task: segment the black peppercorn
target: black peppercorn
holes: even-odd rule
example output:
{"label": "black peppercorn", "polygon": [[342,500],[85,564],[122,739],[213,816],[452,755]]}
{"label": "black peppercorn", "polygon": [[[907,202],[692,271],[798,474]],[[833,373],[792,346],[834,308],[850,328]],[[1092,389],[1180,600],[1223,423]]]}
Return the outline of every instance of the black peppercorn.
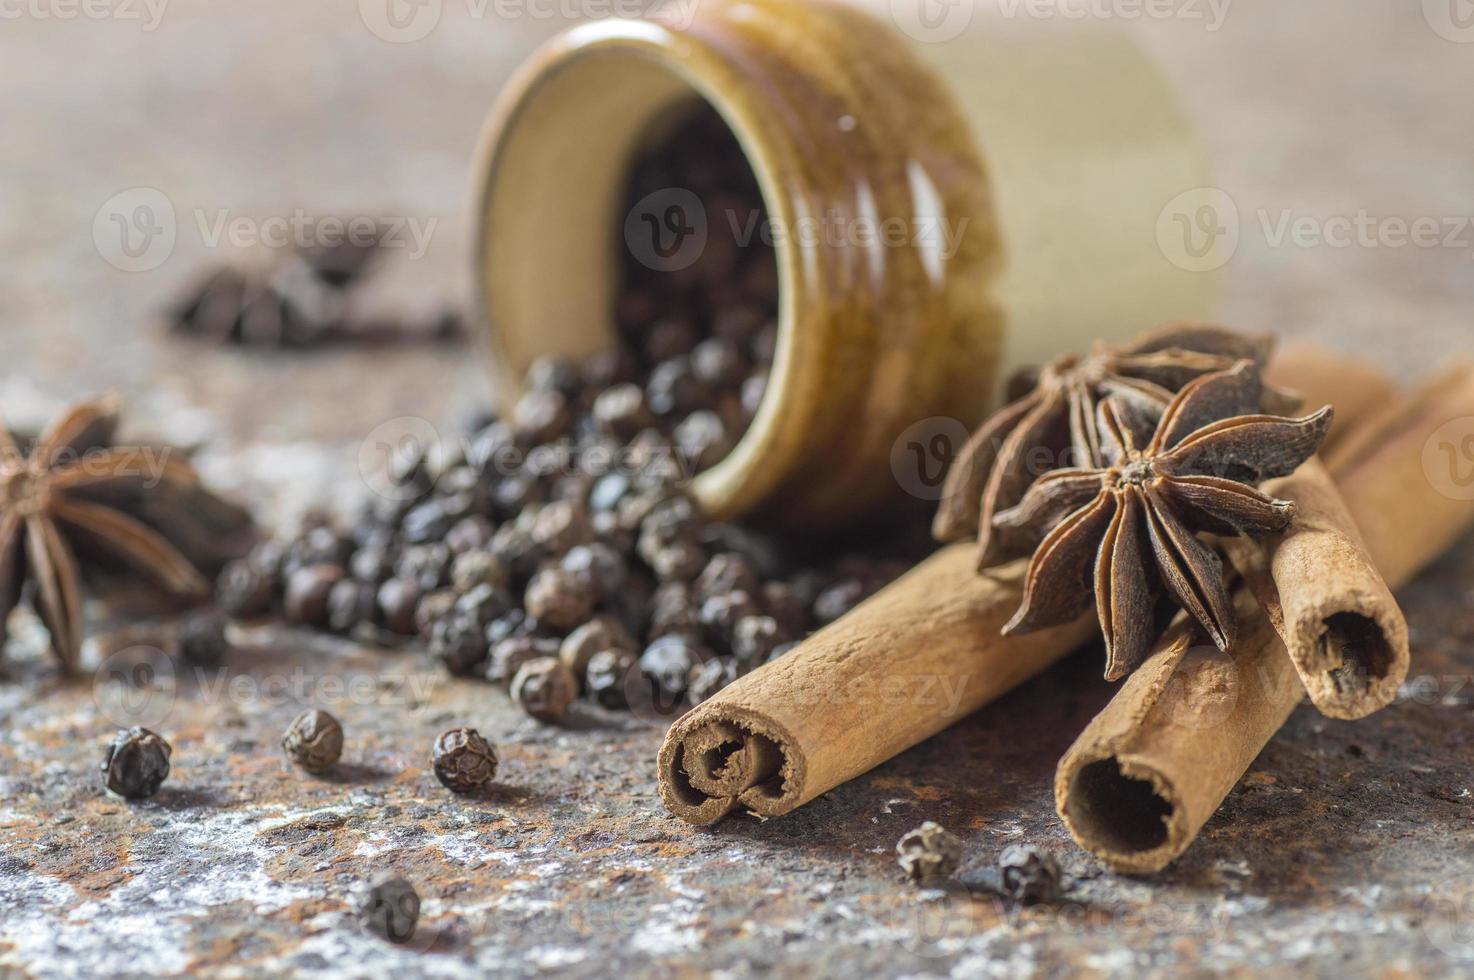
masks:
{"label": "black peppercorn", "polygon": [[484,627],[475,616],[453,608],[451,613],[438,620],[432,628],[429,649],[430,653],[445,666],[448,672],[455,676],[468,677],[478,673],[487,659],[488,649]]}
{"label": "black peppercorn", "polygon": [[592,655],[585,673],[585,689],[591,698],[606,708],[621,709],[628,707],[629,683],[637,678],[639,670],[639,659],[634,653],[623,650],[605,650]]}
{"label": "black peppercorn", "polygon": [[813,610],[815,619],[822,625],[827,625],[837,620],[849,612],[865,598],[866,592],[864,584],[856,578],[847,578],[822,591],[814,602]]}
{"label": "black peppercorn", "polygon": [[393,878],[378,882],[369,890],[359,909],[360,918],[366,929],[393,943],[402,944],[409,942],[414,936],[420,912],[420,899],[412,885],[404,878]]}
{"label": "black peppercorn", "polygon": [[475,587],[458,598],[455,607],[457,611],[473,618],[480,626],[483,631],[493,622],[511,610],[513,600],[506,592],[494,585],[483,584]]}
{"label": "black peppercorn", "polygon": [[171,747],[164,739],[148,729],[136,727],[118,733],[107,749],[101,768],[107,790],[128,799],[140,799],[154,795],[170,772]]}
{"label": "black peppercorn", "polygon": [[549,555],[563,555],[571,548],[591,541],[593,532],[587,508],[580,502],[572,500],[558,500],[541,507],[530,531],[533,541]]}
{"label": "black peppercorn", "polygon": [[393,573],[394,561],[390,548],[380,545],[368,545],[359,548],[350,559],[348,570],[355,579],[368,584],[377,585],[383,582]]}
{"label": "black peppercorn", "polygon": [[561,568],[579,578],[599,597],[606,597],[616,592],[624,586],[628,578],[628,566],[623,556],[607,543],[595,542],[587,545],[580,545],[569,550],[560,563]]}
{"label": "black peppercorn", "polygon": [[776,620],[769,616],[747,615],[738,620],[732,629],[732,651],[744,672],[764,663],[770,658],[773,652],[784,640],[781,628]]}
{"label": "black peppercorn", "polygon": [[695,581],[695,594],[703,601],[713,596],[740,591],[754,596],[759,591],[759,580],[751,562],[743,555],[733,552],[723,552],[713,556]]}
{"label": "black peppercorn", "polygon": [[688,699],[692,705],[700,704],[722,690],[736,679],[738,672],[737,663],[731,658],[717,658],[695,665],[691,670],[688,680]]}
{"label": "black peppercorn", "polygon": [[338,565],[319,564],[297,569],[288,579],[284,603],[284,615],[289,624],[319,627],[326,625],[329,597],[333,588],[345,575],[344,570]]}
{"label": "black peppercorn", "polygon": [[760,610],[747,592],[730,592],[711,596],[702,603],[699,613],[699,620],[713,642],[731,642],[736,624],[741,619],[760,615]]}
{"label": "black peppercorn", "polygon": [[653,572],[662,582],[677,581],[689,581],[699,574],[707,559],[704,549],[693,541],[679,540],[651,552],[647,560]]}
{"label": "black peppercorn", "polygon": [[534,444],[541,444],[551,442],[567,434],[572,418],[566,398],[562,393],[555,391],[529,391],[515,405],[513,413],[513,424],[519,436]]}
{"label": "black peppercorn", "polygon": [[1054,856],[1031,845],[1012,845],[1000,855],[999,866],[1002,884],[1007,893],[1024,904],[1050,903],[1056,901],[1060,893],[1061,870]]}
{"label": "black peppercorn", "polygon": [[389,579],[379,586],[375,598],[380,618],[385,628],[396,635],[407,636],[417,635],[418,630],[417,616],[423,594],[421,586],[413,580],[398,577]]}
{"label": "black peppercorn", "polygon": [[579,682],[571,670],[557,657],[539,657],[524,663],[515,674],[509,695],[528,715],[543,721],[555,723],[561,721],[578,694]]}
{"label": "black peppercorn", "polygon": [[530,615],[556,629],[571,630],[586,621],[593,611],[595,596],[589,585],[578,576],[558,568],[550,568],[537,573],[530,582],[526,591],[524,605]]}
{"label": "black peppercorn", "polygon": [[329,594],[327,624],[330,630],[341,633],[349,632],[361,624],[373,624],[376,606],[374,586],[351,579],[344,578],[336,583]]}
{"label": "black peppercorn", "polygon": [[422,591],[432,591],[448,583],[448,575],[451,556],[448,548],[441,542],[407,546],[400,555],[395,568],[395,577],[411,581]]}
{"label": "black peppercorn", "polygon": [[298,715],[287,728],[281,739],[283,749],[289,759],[306,771],[312,773],[324,773],[333,767],[341,757],[344,735],[340,724],[331,714],[318,710],[309,710]]}
{"label": "black peppercorn", "polygon": [[487,786],[495,776],[498,761],[494,748],[473,728],[454,728],[443,733],[436,739],[432,751],[432,761],[435,774],[444,787],[460,794],[475,793]]}
{"label": "black peppercorn", "polygon": [[416,607],[414,616],[415,634],[425,640],[429,639],[436,623],[442,618],[450,614],[458,597],[453,590],[446,589],[423,595]]}
{"label": "black peppercorn", "polygon": [[960,863],[962,851],[961,840],[935,822],[927,821],[901,837],[896,846],[898,860],[904,872],[912,881],[921,881],[950,875],[956,871]]}
{"label": "black peppercorn", "polygon": [[443,539],[450,528],[460,515],[451,513],[442,499],[431,499],[417,505],[406,514],[401,523],[401,532],[405,540],[414,544],[424,543]]}
{"label": "black peppercorn", "polygon": [[592,410],[594,420],[601,431],[620,439],[629,439],[652,422],[653,418],[646,405],[644,392],[638,385],[626,383],[611,387],[600,393],[593,403]]}
{"label": "black peppercorn", "polygon": [[491,522],[480,514],[473,514],[458,521],[446,534],[445,543],[453,555],[459,556],[470,552],[484,550],[490,541],[495,529]]}
{"label": "black peppercorn", "polygon": [[496,642],[491,651],[485,672],[486,678],[494,683],[510,685],[521,667],[528,662],[539,658],[558,655],[559,647],[558,641],[548,638],[525,635],[515,635]]}
{"label": "black peppercorn", "polygon": [[230,647],[226,634],[226,619],[218,612],[206,611],[189,615],[181,624],[174,640],[177,656],[185,663],[200,667],[219,667]]}
{"label": "black peppercorn", "polygon": [[688,634],[700,631],[699,610],[693,608],[693,596],[691,587],[685,581],[665,582],[656,589],[652,598],[651,618],[649,632],[652,637],[674,634]]}
{"label": "black peppercorn", "polygon": [[581,683],[586,675],[589,662],[596,653],[606,650],[634,650],[635,644],[628,630],[618,620],[608,616],[599,616],[577,628],[562,641],[559,650],[559,657]]}
{"label": "black peppercorn", "polygon": [[640,667],[660,705],[668,707],[682,700],[686,694],[692,669],[700,663],[713,658],[712,654],[690,637],[679,635],[671,635],[657,639],[641,654]]}
{"label": "black peppercorn", "polygon": [[216,583],[216,594],[219,604],[229,615],[239,618],[248,618],[261,615],[269,611],[273,602],[275,585],[273,577],[248,560],[237,560],[229,563],[222,569]]}
{"label": "black peppercorn", "polygon": [[480,585],[491,585],[505,588],[510,582],[511,577],[508,569],[496,555],[486,550],[471,550],[459,554],[454,561],[451,570],[451,585],[459,593],[466,593]]}

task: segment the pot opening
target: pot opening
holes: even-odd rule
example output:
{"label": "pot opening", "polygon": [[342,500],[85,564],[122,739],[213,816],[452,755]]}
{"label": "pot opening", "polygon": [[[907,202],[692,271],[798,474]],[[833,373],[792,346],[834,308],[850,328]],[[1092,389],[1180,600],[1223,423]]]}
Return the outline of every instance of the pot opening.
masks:
{"label": "pot opening", "polygon": [[504,116],[485,192],[480,262],[485,309],[503,374],[503,404],[511,406],[528,366],[545,354],[566,357],[588,377],[588,407],[608,390],[605,431],[622,443],[674,444],[671,464],[687,479],[714,469],[695,489],[717,516],[726,516],[728,498],[760,455],[750,443],[734,454],[763,405],[779,347],[779,258],[772,239],[766,200],[740,139],[709,100],[674,67],[645,54],[605,49],[565,60],[532,81]]}

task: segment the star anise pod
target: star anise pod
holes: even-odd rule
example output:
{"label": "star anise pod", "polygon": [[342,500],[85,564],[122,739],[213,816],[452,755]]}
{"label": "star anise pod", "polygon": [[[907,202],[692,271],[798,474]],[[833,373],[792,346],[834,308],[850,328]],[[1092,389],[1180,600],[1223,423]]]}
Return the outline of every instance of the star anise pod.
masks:
{"label": "star anise pod", "polygon": [[194,599],[209,595],[208,581],[165,535],[139,517],[131,516],[120,503],[159,493],[177,500],[199,499],[201,493],[192,467],[167,453],[147,455],[137,447],[112,446],[117,403],[103,398],[73,406],[34,440],[19,439],[0,422],[0,624],[23,598],[27,597],[51,636],[52,647],[66,670],[78,666],[83,627],[79,554],[89,563],[116,561],[147,575],[171,594]]}
{"label": "star anise pod", "polygon": [[1092,592],[1107,647],[1107,680],[1119,679],[1143,660],[1155,638],[1156,607],[1163,592],[1198,620],[1214,643],[1225,651],[1235,640],[1237,625],[1219,556],[1195,534],[1256,535],[1285,530],[1294,518],[1295,506],[1260,492],[1256,484],[1293,472],[1317,451],[1333,419],[1331,407],[1299,419],[1258,414],[1262,387],[1255,364],[1245,361],[1228,371],[1206,375],[1186,385],[1156,421],[1128,400],[1105,399],[1096,406],[1099,439],[1088,450],[1089,466],[1050,473],[1036,481],[1017,506],[995,516],[996,527],[1045,535],[1028,569],[1023,605],[1004,631],[1005,635],[1025,633],[1073,620],[1089,609]]}
{"label": "star anise pod", "polygon": [[[979,564],[984,568],[1030,554],[1039,542],[1024,529],[997,528],[992,517],[1018,504],[1033,481],[1047,471],[1087,463],[1080,455],[1081,447],[1095,443],[1094,426],[1098,401],[1108,397],[1130,406],[1133,412],[1146,419],[1158,419],[1175,393],[1197,377],[1229,369],[1245,358],[1262,367],[1275,345],[1269,335],[1250,335],[1211,325],[1176,324],[1143,334],[1128,346],[1116,349],[1099,343],[1087,358],[1067,355],[1044,367],[1032,380],[1033,388],[990,418],[960,452],[948,475],[932,532],[939,541],[959,540],[977,534],[980,547]],[[1299,402],[1290,395],[1267,387],[1264,409],[1279,414],[1295,411]]]}

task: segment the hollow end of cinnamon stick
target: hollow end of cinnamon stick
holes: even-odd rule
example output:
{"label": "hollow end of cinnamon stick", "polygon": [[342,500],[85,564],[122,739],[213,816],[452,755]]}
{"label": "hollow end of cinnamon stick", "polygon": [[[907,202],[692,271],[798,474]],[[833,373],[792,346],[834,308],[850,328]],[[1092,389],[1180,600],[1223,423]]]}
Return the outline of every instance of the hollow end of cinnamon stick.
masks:
{"label": "hollow end of cinnamon stick", "polygon": [[1128,755],[1105,751],[1095,754],[1083,754],[1072,760],[1073,765],[1060,770],[1056,786],[1057,809],[1074,839],[1122,873],[1148,874],[1164,868],[1188,845],[1194,832],[1178,793],[1168,774]]}
{"label": "hollow end of cinnamon stick", "polygon": [[1324,464],[1312,460],[1291,476],[1266,484],[1265,492],[1295,502],[1298,512],[1295,524],[1285,533],[1268,538],[1263,546],[1241,538],[1226,546],[1231,559],[1259,600],[1283,640],[1304,687],[1317,708],[1328,716],[1354,721],[1391,704],[1407,674],[1411,659],[1407,623],[1389,586],[1367,550],[1360,531]]}
{"label": "hollow end of cinnamon stick", "polygon": [[1307,624],[1305,639],[1295,647],[1304,653],[1295,659],[1301,680],[1317,709],[1331,717],[1353,720],[1365,717],[1393,702],[1408,672],[1410,662],[1407,627],[1401,617],[1378,605],[1369,612],[1357,610],[1333,610]]}
{"label": "hollow end of cinnamon stick", "polygon": [[780,816],[800,804],[798,789],[803,783],[804,758],[795,748],[791,736],[767,718],[736,707],[716,706],[708,713],[687,716],[670,730],[657,757],[660,798],[672,814],[698,827],[715,823],[741,806],[762,817]]}

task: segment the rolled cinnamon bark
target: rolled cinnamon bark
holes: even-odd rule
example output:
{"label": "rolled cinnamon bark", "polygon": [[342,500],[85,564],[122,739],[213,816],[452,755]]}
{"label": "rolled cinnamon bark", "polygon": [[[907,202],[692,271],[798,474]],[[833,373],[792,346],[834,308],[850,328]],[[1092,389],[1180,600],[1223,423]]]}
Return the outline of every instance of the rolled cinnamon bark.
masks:
{"label": "rolled cinnamon bark", "polygon": [[1265,492],[1297,504],[1295,523],[1285,533],[1268,536],[1261,542],[1239,537],[1225,542],[1228,554],[1284,643],[1303,686],[1318,709],[1328,716],[1346,719],[1362,718],[1390,704],[1406,677],[1410,658],[1407,623],[1385,580],[1367,552],[1360,533],[1324,464],[1313,459],[1291,476],[1265,484]]}
{"label": "rolled cinnamon bark", "polygon": [[[1245,770],[1302,699],[1304,690],[1269,616],[1246,588],[1236,595],[1243,638],[1227,656],[1196,648],[1190,624],[1180,623],[1087,728],[1059,764],[1055,786],[1058,811],[1077,842],[1120,872],[1143,873],[1159,871],[1184,851]],[[1363,446],[1348,458],[1346,473],[1337,475],[1347,510],[1360,526],[1368,554],[1393,588],[1405,583],[1474,525],[1474,503],[1428,468],[1424,457],[1435,436],[1447,423],[1474,419],[1474,372],[1443,378],[1405,402],[1395,418],[1381,420],[1382,445]]]}
{"label": "rolled cinnamon bark", "polygon": [[[1099,634],[1094,616],[1042,633],[1006,638],[999,631],[1021,604],[1025,561],[978,576],[973,545],[959,544],[945,549],[786,656],[742,678],[679,719],[669,730],[658,757],[659,793],[670,812],[693,824],[707,825],[742,807],[764,818],[782,815],[915,745],[1045,669]],[[1325,351],[1300,368],[1291,363],[1276,370],[1276,381],[1296,387],[1316,404],[1335,403],[1338,414],[1357,418],[1389,387],[1354,366],[1340,372],[1326,366],[1346,361]],[[1338,426],[1330,439],[1339,439],[1346,430]]]}
{"label": "rolled cinnamon bark", "polygon": [[979,576],[973,543],[949,545],[861,606],[784,657],[744,677],[679,719],[670,729],[658,756],[661,798],[671,812],[694,825],[711,824],[741,806],[764,818],[784,814],[931,736],[1048,667],[1099,632],[1093,616],[1059,628],[1022,637],[1002,638],[999,633],[1022,600],[1024,561]]}

